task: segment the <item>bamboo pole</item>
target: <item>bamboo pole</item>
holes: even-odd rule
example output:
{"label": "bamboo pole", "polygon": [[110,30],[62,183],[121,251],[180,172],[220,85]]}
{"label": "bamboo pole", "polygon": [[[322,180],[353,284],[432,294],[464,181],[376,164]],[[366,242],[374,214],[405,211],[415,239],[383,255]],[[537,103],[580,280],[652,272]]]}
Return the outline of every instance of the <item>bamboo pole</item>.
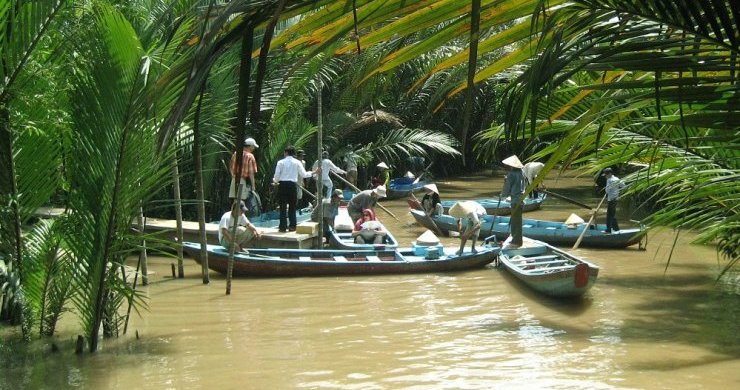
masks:
{"label": "bamboo pole", "polygon": [[586,232],[590,227],[590,226],[603,203],[606,200],[607,196],[606,193],[599,203],[596,209],[594,209],[588,222],[579,236],[572,249],[574,250],[578,248]]}
{"label": "bamboo pole", "polygon": [[322,94],[323,84],[319,74],[317,78],[317,112],[318,138],[317,143],[318,147],[319,173],[317,176],[317,193],[315,197],[317,204],[319,218],[318,219],[318,233],[319,237],[317,241],[317,247],[323,250],[324,244],[323,192],[323,183],[321,177],[323,173],[321,169],[323,158],[323,132],[322,109]]}
{"label": "bamboo pole", "polygon": [[[178,161],[177,157],[175,157],[172,162],[173,180],[173,192],[175,203],[176,226],[177,248],[177,265],[179,278],[184,278],[183,252],[182,245],[183,239],[182,201],[181,194]],[[177,156],[176,152],[175,156]]]}
{"label": "bamboo pole", "polygon": [[[336,173],[332,171],[331,173],[342,181],[356,191],[360,192],[359,188],[354,185]],[[383,210],[399,222],[401,222],[395,215],[383,206],[382,206],[378,201],[377,206]]]}
{"label": "bamboo pole", "polygon": [[559,199],[569,202],[573,204],[587,209],[592,210],[592,207],[586,204],[560,194],[558,194],[546,189],[542,190],[542,191]]}

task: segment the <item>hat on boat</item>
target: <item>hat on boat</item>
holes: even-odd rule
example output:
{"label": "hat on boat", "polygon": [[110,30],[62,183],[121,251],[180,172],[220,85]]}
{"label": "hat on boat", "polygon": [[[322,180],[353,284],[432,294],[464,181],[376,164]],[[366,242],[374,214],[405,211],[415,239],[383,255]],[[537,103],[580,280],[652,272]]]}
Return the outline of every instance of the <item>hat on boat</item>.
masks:
{"label": "hat on boat", "polygon": [[407,172],[405,175],[406,178],[414,179],[415,177],[415,176],[412,172],[408,171]]}
{"label": "hat on boat", "polygon": [[433,192],[439,195],[439,192],[437,187],[436,184],[433,183],[427,184],[422,187]]}
{"label": "hat on boat", "polygon": [[377,164],[377,167],[383,169],[387,169],[389,168],[388,165],[383,162],[379,162],[381,163]]}
{"label": "hat on boat", "polygon": [[577,215],[573,213],[571,213],[564,223],[567,224],[581,224],[586,222],[582,219],[582,218]]}
{"label": "hat on boat", "polygon": [[381,198],[386,197],[386,190],[385,186],[381,185],[379,185],[373,189],[373,192],[376,194]]}
{"label": "hat on boat", "polygon": [[523,165],[516,155],[513,155],[503,160],[502,163],[508,166],[515,168],[523,168]]}
{"label": "hat on boat", "polygon": [[247,213],[248,210],[246,205],[244,201],[240,201],[240,205],[239,206],[242,211],[242,212]]}
{"label": "hat on boat", "polygon": [[417,245],[428,246],[433,246],[439,244],[439,240],[437,236],[430,230],[426,230],[423,234],[418,237],[416,241]]}
{"label": "hat on boat", "polygon": [[255,140],[255,139],[250,137],[245,139],[244,144],[246,146],[252,146],[256,148],[258,148],[259,147]]}
{"label": "hat on boat", "polygon": [[339,189],[335,189],[334,191],[333,189],[332,196],[335,197],[342,198],[343,196],[343,191]]}

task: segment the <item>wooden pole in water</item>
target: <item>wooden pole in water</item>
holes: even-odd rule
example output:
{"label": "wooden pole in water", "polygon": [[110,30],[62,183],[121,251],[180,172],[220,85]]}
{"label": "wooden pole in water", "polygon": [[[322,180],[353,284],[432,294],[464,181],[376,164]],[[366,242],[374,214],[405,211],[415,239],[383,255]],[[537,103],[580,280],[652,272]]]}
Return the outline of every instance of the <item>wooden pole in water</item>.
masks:
{"label": "wooden pole in water", "polygon": [[[318,134],[317,136],[319,168],[321,168],[323,159],[323,132],[322,109],[322,93],[323,85],[320,74],[317,77],[317,116]],[[317,177],[317,193],[315,198],[317,203],[316,207],[318,208],[318,235],[319,237],[317,245],[318,249],[323,249],[324,243],[323,199],[323,185],[322,180],[323,172],[320,172]]]}
{"label": "wooden pole in water", "polygon": [[590,227],[590,226],[599,210],[607,196],[606,193],[599,203],[596,209],[594,209],[588,222],[579,236],[577,240],[572,249],[578,249],[579,246],[586,232]]}

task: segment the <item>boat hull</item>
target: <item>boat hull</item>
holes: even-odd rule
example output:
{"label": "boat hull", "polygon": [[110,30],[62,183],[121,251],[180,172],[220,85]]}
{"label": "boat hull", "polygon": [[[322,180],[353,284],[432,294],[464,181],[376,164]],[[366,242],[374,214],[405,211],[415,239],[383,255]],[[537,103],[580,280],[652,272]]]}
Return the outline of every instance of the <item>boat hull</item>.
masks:
{"label": "boat hull", "polygon": [[558,298],[569,298],[582,296],[595,284],[600,268],[594,264],[540,241],[525,239],[525,244],[518,248],[507,248],[506,242],[498,257],[499,264],[524,284],[536,291],[547,296]]}
{"label": "boat hull", "polygon": [[[558,222],[523,218],[523,224],[522,231],[524,236],[553,245],[573,246],[583,231],[585,224],[578,225],[574,230],[563,223]],[[585,247],[604,248],[624,248],[639,243],[647,233],[644,228],[625,229],[607,234],[603,232],[607,227],[602,224],[593,224],[585,233],[580,245]],[[481,217],[481,237],[491,237],[499,241],[505,240],[510,234],[510,216],[492,216],[488,215]],[[455,219],[448,215],[442,215],[431,217],[426,216],[423,212],[416,210],[411,210],[411,214],[419,224],[434,231],[438,228],[444,233],[458,230]]]}
{"label": "boat hull", "polygon": [[[480,268],[492,262],[498,253],[498,248],[488,247],[474,254],[467,251],[460,256],[455,255],[452,248],[437,259],[430,260],[420,256],[413,256],[412,250],[385,250],[377,251],[327,250],[249,249],[249,254],[235,252],[232,272],[234,276],[279,277],[323,276],[332,275],[360,275],[449,272]],[[208,245],[208,268],[226,275],[228,264],[228,250],[218,245]],[[183,246],[184,251],[194,258],[196,262],[201,263],[200,244],[185,242]]]}
{"label": "boat hull", "polygon": [[[488,215],[511,215],[512,203],[504,199],[492,198],[484,198],[482,199],[471,199],[485,208]],[[541,192],[537,198],[525,198],[522,207],[522,211],[525,212],[531,211],[539,209],[547,197],[547,193]],[[445,213],[449,212],[449,209],[460,200],[442,200],[442,204]]]}

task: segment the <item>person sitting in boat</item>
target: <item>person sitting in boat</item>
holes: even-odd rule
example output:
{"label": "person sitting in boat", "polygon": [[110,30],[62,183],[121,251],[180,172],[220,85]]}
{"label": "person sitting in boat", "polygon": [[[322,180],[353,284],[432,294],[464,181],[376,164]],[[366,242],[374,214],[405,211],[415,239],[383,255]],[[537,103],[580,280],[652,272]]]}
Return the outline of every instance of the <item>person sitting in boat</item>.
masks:
{"label": "person sitting in boat", "polygon": [[374,211],[371,209],[365,209],[362,213],[362,217],[356,221],[352,234],[355,243],[362,244],[369,243],[378,244],[382,244],[387,234],[382,224],[376,219]]}
{"label": "person sitting in boat", "polygon": [[390,175],[391,173],[389,167],[386,163],[382,162],[377,165],[378,171],[378,175],[372,178],[372,182],[371,184],[373,188],[381,185],[388,189],[390,181]]}
{"label": "person sitting in boat", "polygon": [[[333,191],[331,198],[322,200],[323,204],[323,225],[324,237],[328,238],[330,233],[333,228],[334,220],[338,214],[340,202],[343,196],[343,191],[338,189]],[[315,222],[319,222],[319,207],[314,207],[311,214],[311,221]]]}
{"label": "person sitting in boat", "polygon": [[368,209],[374,210],[374,208],[377,204],[378,199],[381,198],[386,197],[386,186],[379,186],[371,190],[364,190],[354,195],[348,203],[347,208],[348,213],[350,216],[352,221],[355,221],[361,218],[363,210]]}
{"label": "person sitting in boat", "polygon": [[232,242],[235,246],[235,251],[243,251],[243,248],[250,242],[261,238],[261,234],[253,224],[248,219],[245,214],[247,208],[244,202],[240,201],[239,206],[237,210],[238,216],[236,220],[236,235],[232,237],[232,232],[234,225],[232,218],[232,211],[228,211],[222,215],[219,224],[219,242],[221,246],[228,249]]}
{"label": "person sitting in boat", "polygon": [[439,215],[443,214],[443,207],[440,199],[439,192],[436,185],[432,183],[427,184],[423,187],[425,190],[425,194],[421,201],[421,205],[427,216],[432,216]]}
{"label": "person sitting in boat", "polygon": [[481,228],[481,222],[480,217],[486,215],[485,207],[473,201],[456,202],[449,210],[449,215],[457,219],[457,223],[461,241],[460,248],[456,254],[460,256],[463,252],[467,240],[471,240],[471,253],[478,253],[475,247]]}

